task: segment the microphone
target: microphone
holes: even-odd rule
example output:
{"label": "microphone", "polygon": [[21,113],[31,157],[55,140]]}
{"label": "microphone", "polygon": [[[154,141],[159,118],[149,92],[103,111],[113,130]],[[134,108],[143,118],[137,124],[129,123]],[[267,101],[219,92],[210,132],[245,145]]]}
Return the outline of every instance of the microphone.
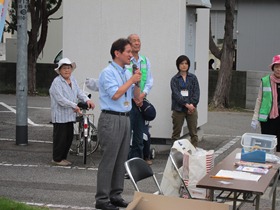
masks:
{"label": "microphone", "polygon": [[134,75],[135,73],[135,72],[137,69],[138,68],[136,64],[134,64],[132,65],[133,73]]}
{"label": "microphone", "polygon": [[[135,73],[135,72],[137,69],[138,68],[136,64],[133,64],[132,67],[132,71],[134,75]],[[135,85],[139,87],[139,82],[136,82]]]}

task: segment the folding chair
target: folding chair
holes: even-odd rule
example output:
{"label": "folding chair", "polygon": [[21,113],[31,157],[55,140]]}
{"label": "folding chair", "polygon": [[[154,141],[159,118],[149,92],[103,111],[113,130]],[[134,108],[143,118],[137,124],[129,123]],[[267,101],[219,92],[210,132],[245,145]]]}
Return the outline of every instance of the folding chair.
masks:
{"label": "folding chair", "polygon": [[161,189],[159,184],[151,168],[143,159],[136,157],[131,159],[130,159],[125,162],[125,168],[134,186],[137,191],[140,191],[137,185],[137,182],[145,179],[148,178],[152,177],[158,189],[159,193],[159,194],[163,195],[162,189]]}
{"label": "folding chair", "polygon": [[191,199],[192,197],[188,189],[181,173],[179,170],[183,165],[183,154],[177,150],[171,150],[170,154],[169,156],[173,166],[174,166],[175,170],[180,178],[180,180],[184,188],[187,193],[189,198]]}

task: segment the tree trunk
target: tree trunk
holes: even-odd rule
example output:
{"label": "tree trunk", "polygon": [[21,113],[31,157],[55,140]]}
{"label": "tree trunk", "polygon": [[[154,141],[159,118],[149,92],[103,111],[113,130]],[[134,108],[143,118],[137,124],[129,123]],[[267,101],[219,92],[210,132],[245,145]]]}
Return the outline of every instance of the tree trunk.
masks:
{"label": "tree trunk", "polygon": [[[31,29],[31,30],[28,34],[29,41],[28,42],[28,89],[29,95],[36,95],[37,92],[36,87],[36,63],[39,53],[38,55],[37,44],[38,44],[37,39],[38,30]],[[39,28],[40,26],[40,24],[39,23],[35,24],[37,25],[33,24],[33,28]]]}
{"label": "tree trunk", "polygon": [[28,53],[28,91],[29,95],[36,95],[37,92],[36,87],[36,63],[37,57],[36,59],[33,53]]}
{"label": "tree trunk", "polygon": [[229,106],[229,96],[231,85],[232,74],[233,58],[233,52],[230,51],[232,50],[226,50],[222,53],[221,64],[220,69],[218,73],[218,78],[216,87],[212,101],[212,105],[217,108],[228,108]]}
{"label": "tree trunk", "polygon": [[[229,97],[231,85],[232,73],[234,50],[235,48],[233,38],[233,28],[235,5],[235,0],[226,0],[225,3],[226,11],[225,30],[223,48],[222,46],[221,54],[218,53],[212,45],[212,47],[215,54],[215,56],[221,56],[220,58],[221,64],[220,69],[218,74],[218,78],[216,87],[210,106],[214,106],[216,108],[228,108],[229,106]],[[212,53],[211,47],[211,44],[213,45],[213,41],[212,43],[210,41],[210,49]],[[211,37],[211,33],[210,31],[210,35]]]}

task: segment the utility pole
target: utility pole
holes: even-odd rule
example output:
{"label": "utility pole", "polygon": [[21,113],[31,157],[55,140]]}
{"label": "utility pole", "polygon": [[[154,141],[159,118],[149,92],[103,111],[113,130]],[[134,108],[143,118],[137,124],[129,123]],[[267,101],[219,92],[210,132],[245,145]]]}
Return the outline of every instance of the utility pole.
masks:
{"label": "utility pole", "polygon": [[28,129],[27,120],[28,116],[27,105],[27,100],[28,86],[27,80],[28,76],[27,67],[27,20],[28,0],[17,0],[18,8],[17,15],[17,60],[16,83],[16,139],[16,145],[28,145]]}

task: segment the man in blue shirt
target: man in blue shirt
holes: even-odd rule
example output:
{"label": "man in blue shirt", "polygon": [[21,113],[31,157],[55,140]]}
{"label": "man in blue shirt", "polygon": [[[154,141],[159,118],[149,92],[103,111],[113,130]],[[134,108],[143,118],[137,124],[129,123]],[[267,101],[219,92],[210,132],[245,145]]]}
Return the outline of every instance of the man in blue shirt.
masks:
{"label": "man in blue shirt", "polygon": [[140,88],[134,85],[141,80],[141,73],[138,68],[132,76],[131,72],[126,70],[125,65],[129,64],[132,55],[130,42],[126,39],[117,39],[112,45],[110,52],[113,60],[101,73],[99,77],[99,95],[100,105],[102,112],[99,118],[98,125],[98,136],[100,140],[100,144],[102,151],[102,157],[98,168],[97,179],[96,205],[94,206],[98,209],[107,210],[118,210],[118,207],[127,207],[128,203],[122,198],[121,193],[123,192],[125,168],[124,167],[124,163],[127,159],[129,149],[130,135],[130,119],[129,115],[132,107],[131,102],[132,97],[139,98],[140,92]]}

